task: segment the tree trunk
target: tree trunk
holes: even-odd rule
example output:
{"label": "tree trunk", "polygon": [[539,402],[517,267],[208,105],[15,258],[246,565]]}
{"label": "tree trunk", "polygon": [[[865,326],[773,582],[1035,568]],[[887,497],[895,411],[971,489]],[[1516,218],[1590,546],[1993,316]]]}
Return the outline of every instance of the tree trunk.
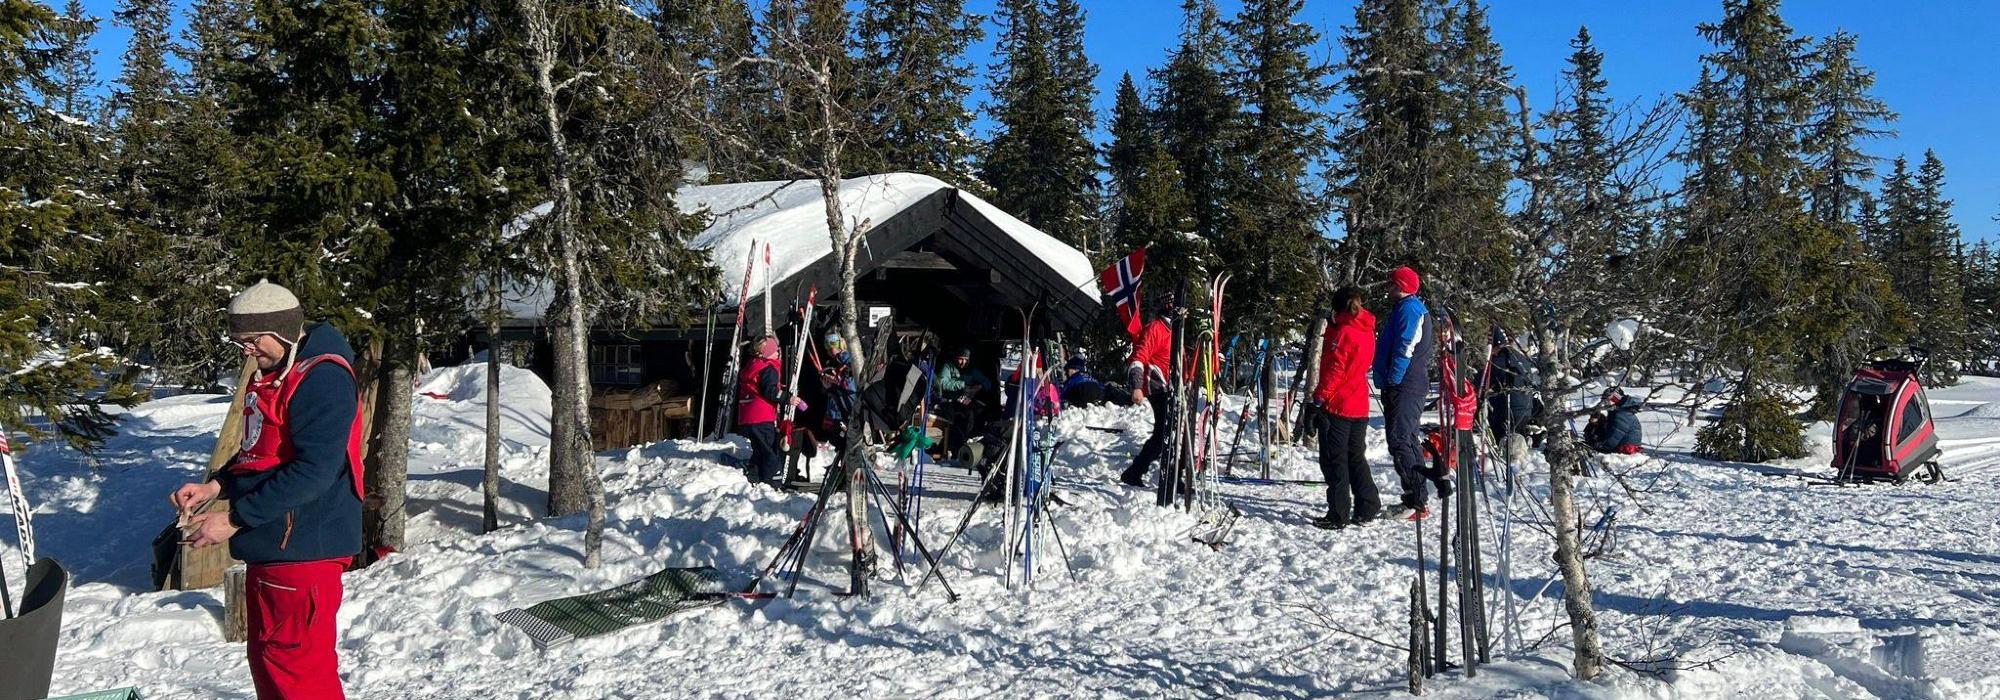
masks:
{"label": "tree trunk", "polygon": [[[856,297],[856,248],[849,239],[839,196],[840,179],[837,166],[826,169],[819,180],[832,247],[840,280],[840,302],[839,321],[840,331],[851,354],[853,376],[858,377],[859,387],[865,393],[870,349],[862,343],[858,325],[858,301]],[[867,515],[867,487],[862,473],[854,465],[865,460],[862,444],[865,440],[862,410],[849,411],[847,436],[850,446],[841,466],[847,470],[847,493],[850,521],[855,533],[854,592],[864,591],[867,572],[872,560],[872,536]],[[838,163],[838,148],[829,146],[831,163]]]}
{"label": "tree trunk", "polygon": [[528,27],[538,95],[549,143],[550,185],[553,202],[552,222],[559,259],[556,271],[555,332],[556,379],[552,436],[549,502],[551,514],[564,515],[587,509],[589,516],[585,540],[585,566],[593,568],[599,566],[605,501],[592,454],[588,408],[590,389],[587,367],[588,340],[587,301],[583,296],[581,245],[575,219],[576,198],[573,190],[570,158],[552,76],[556,59],[554,28],[541,0],[519,0],[518,6]]}
{"label": "tree trunk", "polygon": [[372,561],[374,552],[398,551],[404,548],[407,513],[405,508],[412,402],[411,368],[414,364],[414,344],[405,339],[391,339],[386,345],[376,382],[376,397],[373,443],[366,460],[368,464],[365,478],[367,495],[364,528],[366,546],[363,561]]}
{"label": "tree trunk", "polygon": [[1556,536],[1555,562],[1563,578],[1565,609],[1570,619],[1575,653],[1572,669],[1575,677],[1582,680],[1592,680],[1600,673],[1602,658],[1590,584],[1584,565],[1577,509],[1574,500],[1574,473],[1583,458],[1582,448],[1564,426],[1549,426],[1556,429],[1549,430],[1550,497]]}
{"label": "tree trunk", "polygon": [[[580,462],[584,460],[573,448],[577,442],[576,435],[584,428],[575,421],[576,405],[585,400],[574,391],[578,375],[587,371],[574,349],[571,329],[567,323],[559,322],[549,327],[553,365],[551,433],[549,477],[547,508],[549,516],[560,516],[583,512],[588,509],[588,496],[583,491]],[[566,316],[567,294],[559,292],[557,301],[551,304],[549,319],[561,319]]]}
{"label": "tree trunk", "polygon": [[500,309],[502,302],[501,277],[497,263],[490,277],[490,305],[487,322],[488,341],[487,396],[485,411],[485,448],[482,487],[483,506],[482,513],[482,532],[489,533],[499,529],[500,437],[500,409],[499,396],[501,381],[500,354]]}

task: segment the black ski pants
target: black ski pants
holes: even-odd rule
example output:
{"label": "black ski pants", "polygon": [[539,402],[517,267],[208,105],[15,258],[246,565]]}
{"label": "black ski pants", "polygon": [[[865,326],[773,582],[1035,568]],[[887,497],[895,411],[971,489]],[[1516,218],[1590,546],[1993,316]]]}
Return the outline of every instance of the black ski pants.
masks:
{"label": "black ski pants", "polygon": [[1402,490],[1401,503],[1413,508],[1423,508],[1427,501],[1424,470],[1426,466],[1422,450],[1420,421],[1424,403],[1426,386],[1418,379],[1399,386],[1384,387],[1380,391],[1386,427],[1387,444]]}
{"label": "black ski pants", "polygon": [[1170,407],[1171,400],[1166,391],[1149,392],[1146,397],[1153,411],[1154,417],[1153,430],[1149,438],[1135,458],[1131,466],[1123,472],[1122,477],[1125,481],[1136,482],[1143,480],[1150,471],[1152,465],[1163,455],[1170,426],[1170,418],[1172,414]]}
{"label": "black ski pants", "polygon": [[752,483],[761,483],[782,486],[784,474],[776,423],[758,423],[738,426],[737,433],[748,439],[751,447],[751,457],[745,474]]}
{"label": "black ski pants", "polygon": [[1319,435],[1319,461],[1326,484],[1329,517],[1338,525],[1375,518],[1381,509],[1380,497],[1365,456],[1366,419],[1338,417],[1320,410],[1316,422]]}

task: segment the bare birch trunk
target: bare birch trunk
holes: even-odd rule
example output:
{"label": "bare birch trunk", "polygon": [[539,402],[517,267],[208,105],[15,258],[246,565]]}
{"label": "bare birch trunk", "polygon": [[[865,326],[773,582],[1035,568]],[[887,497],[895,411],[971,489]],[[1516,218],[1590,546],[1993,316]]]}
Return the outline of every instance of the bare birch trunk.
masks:
{"label": "bare birch trunk", "polygon": [[1573,673],[1577,679],[1592,680],[1601,672],[1602,657],[1590,583],[1584,566],[1577,511],[1574,500],[1574,469],[1582,457],[1581,448],[1567,430],[1550,433],[1551,505],[1556,535],[1555,562],[1563,579],[1565,609],[1570,619],[1574,647]]}
{"label": "bare birch trunk", "polygon": [[[857,298],[855,294],[856,272],[856,247],[849,237],[839,196],[838,168],[828,168],[819,179],[831,241],[840,279],[840,331],[851,353],[853,374],[859,382],[866,382],[869,350],[861,340],[858,324]],[[865,591],[865,580],[872,558],[873,546],[867,508],[867,486],[858,464],[864,461],[864,424],[861,411],[851,411],[848,420],[848,439],[850,446],[841,466],[846,469],[850,526],[855,534],[855,553],[853,591]],[[838,148],[829,146],[831,161],[837,163]]]}
{"label": "bare birch trunk", "polygon": [[590,516],[585,538],[585,566],[593,568],[599,566],[604,512],[604,496],[591,449],[588,406],[590,392],[589,377],[584,364],[588,351],[587,301],[583,297],[583,285],[570,158],[552,75],[556,58],[554,29],[542,0],[518,0],[518,5],[528,26],[534,72],[549,142],[554,235],[559,256],[556,278],[557,333],[555,347],[556,371],[555,402],[549,495],[551,514],[564,515],[586,506]]}
{"label": "bare birch trunk", "polygon": [[1602,654],[1590,583],[1584,564],[1578,514],[1574,494],[1574,477],[1585,457],[1567,422],[1567,413],[1555,392],[1557,377],[1568,376],[1568,367],[1553,351],[1557,342],[1555,335],[1545,328],[1539,334],[1538,351],[1543,361],[1542,393],[1549,409],[1544,420],[1551,488],[1550,501],[1555,537],[1554,561],[1564,582],[1564,607],[1570,621],[1574,648],[1573,673],[1577,679],[1590,680],[1599,675],[1602,665]]}

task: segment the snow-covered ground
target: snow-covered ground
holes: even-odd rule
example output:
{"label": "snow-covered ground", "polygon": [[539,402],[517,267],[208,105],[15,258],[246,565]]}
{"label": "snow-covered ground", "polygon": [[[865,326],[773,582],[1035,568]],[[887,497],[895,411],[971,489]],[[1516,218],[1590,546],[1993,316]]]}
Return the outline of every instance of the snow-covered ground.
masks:
{"label": "snow-covered ground", "polygon": [[[342,671],[351,697],[1007,697],[1194,696],[1303,697],[1401,694],[1402,653],[1359,637],[1398,641],[1415,555],[1411,526],[1397,522],[1330,534],[1307,525],[1324,501],[1316,485],[1230,485],[1224,493],[1244,514],[1229,545],[1219,550],[1188,541],[1194,520],[1114,481],[1143,438],[1144,409],[1094,408],[1059,418],[1061,506],[1053,514],[1074,565],[1074,581],[1051,556],[1032,596],[1005,590],[999,577],[999,512],[983,509],[945,567],[962,600],[949,604],[936,583],[915,593],[889,569],[871,599],[847,599],[831,523],[797,599],[728,604],[544,652],[492,618],[498,611],[621,583],[668,566],[714,565],[741,584],[768,562],[813,498],[750,488],[723,458],[740,444],[679,441],[601,455],[610,504],[604,568],[581,568],[581,518],[534,519],[544,499],[548,390],[526,372],[509,371],[505,391],[505,530],[477,535],[484,367],[433,372],[416,400],[409,550],[373,568],[349,573],[341,620]],[[1648,455],[1610,458],[1642,494],[1636,502],[1606,478],[1582,483],[1587,523],[1616,505],[1605,553],[1589,561],[1608,653],[1640,665],[1671,656],[1679,669],[1647,674],[1616,666],[1592,684],[1567,679],[1568,635],[1534,500],[1546,494],[1539,464],[1521,466],[1527,486],[1511,508],[1496,497],[1489,535],[1514,518],[1514,579],[1489,586],[1519,597],[1523,650],[1495,643],[1496,663],[1469,680],[1452,671],[1431,681],[1431,694],[1449,697],[2000,697],[2000,381],[1978,378],[1933,393],[1950,482],[1934,486],[1825,487],[1827,428],[1815,429],[1813,459],[1757,466],[1700,461],[1687,454],[1694,432],[1666,413],[1647,412]],[[42,549],[76,572],[53,686],[60,693],[136,684],[151,698],[249,697],[242,647],[220,641],[216,592],[147,592],[148,542],[171,517],[165,493],[200,471],[227,400],[183,395],[138,406],[94,460],[47,445],[22,459]],[[932,546],[942,544],[966,502],[929,498],[922,528]],[[1307,451],[1287,447],[1273,453],[1275,476],[1317,478]],[[1368,448],[1387,500],[1395,493],[1378,429]]]}

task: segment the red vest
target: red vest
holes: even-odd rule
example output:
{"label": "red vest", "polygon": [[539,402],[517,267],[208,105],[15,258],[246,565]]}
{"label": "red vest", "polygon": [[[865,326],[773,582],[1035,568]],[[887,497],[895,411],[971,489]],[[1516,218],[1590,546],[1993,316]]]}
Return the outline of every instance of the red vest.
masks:
{"label": "red vest", "polygon": [[[289,432],[289,403],[310,369],[322,362],[332,363],[354,375],[354,370],[344,358],[332,353],[301,360],[283,377],[265,377],[262,372],[250,382],[244,407],[244,430],[240,450],[225,469],[248,473],[268,471],[293,460],[296,452]],[[346,451],[356,496],[365,499],[361,446],[364,439],[363,416],[364,406],[358,397]]]}
{"label": "red vest", "polygon": [[737,425],[753,425],[763,423],[774,423],[777,419],[777,404],[765,398],[758,391],[758,376],[767,368],[778,369],[778,362],[774,359],[759,357],[751,360],[738,378],[737,393]]}

